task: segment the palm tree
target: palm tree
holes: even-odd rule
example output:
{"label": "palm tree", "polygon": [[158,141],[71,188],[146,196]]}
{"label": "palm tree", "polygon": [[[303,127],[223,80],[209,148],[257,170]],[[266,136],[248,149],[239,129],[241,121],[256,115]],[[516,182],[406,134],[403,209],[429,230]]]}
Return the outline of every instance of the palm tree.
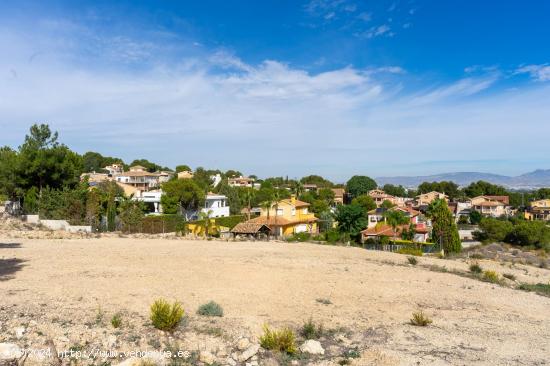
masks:
{"label": "palm tree", "polygon": [[200,219],[203,223],[204,235],[205,239],[208,235],[211,223],[210,215],[211,215],[213,211],[211,210],[206,211],[208,212],[200,212],[199,215],[199,221]]}
{"label": "palm tree", "polygon": [[296,181],[294,184],[293,191],[297,198],[301,196],[304,192],[304,186],[302,182],[300,181]]}
{"label": "palm tree", "polygon": [[389,210],[384,213],[385,221],[392,227],[393,231],[396,231],[396,229],[399,225],[403,225],[409,223],[409,219],[402,211],[394,210]]}
{"label": "palm tree", "polygon": [[248,210],[247,212],[247,216],[248,220],[250,220],[251,214],[251,200],[254,198],[255,194],[254,189],[251,188],[247,188],[245,191],[244,202],[247,206]]}

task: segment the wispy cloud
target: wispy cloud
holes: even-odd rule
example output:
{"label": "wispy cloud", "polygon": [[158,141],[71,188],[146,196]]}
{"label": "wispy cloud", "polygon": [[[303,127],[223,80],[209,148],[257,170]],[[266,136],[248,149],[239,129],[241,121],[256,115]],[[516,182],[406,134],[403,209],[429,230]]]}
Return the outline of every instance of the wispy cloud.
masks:
{"label": "wispy cloud", "polygon": [[[193,40],[155,42],[155,38],[136,40],[127,35],[116,38],[97,35],[92,51],[75,41],[81,34],[94,34],[88,29],[73,29],[70,36],[62,36],[56,31],[42,26],[33,35],[0,28],[0,48],[4,57],[0,58],[0,126],[3,144],[17,145],[32,122],[47,122],[60,131],[64,141],[79,151],[94,150],[131,160],[138,157],[146,157],[166,165],[184,163],[223,168],[237,168],[255,174],[323,174],[339,180],[355,173],[378,175],[420,173],[421,168],[415,162],[439,159],[449,161],[474,161],[478,159],[514,159],[520,151],[523,158],[548,155],[550,147],[531,142],[549,133],[550,106],[546,102],[550,96],[550,87],[541,83],[525,90],[501,91],[493,87],[501,80],[498,73],[469,74],[459,80],[427,87],[414,81],[424,77],[391,65],[358,68],[351,65],[317,73],[313,73],[280,60],[267,60],[257,63],[246,62],[230,50],[193,46]],[[133,43],[150,43],[154,49],[133,53]],[[510,133],[519,123],[524,127],[521,134]],[[127,53],[114,64],[112,58],[123,50]],[[486,149],[488,137],[498,143]],[[145,60],[139,68],[131,66],[139,59]],[[400,164],[399,172],[395,172],[394,164]]]}
{"label": "wispy cloud", "polygon": [[525,65],[520,67],[515,70],[515,74],[529,74],[534,80],[543,82],[546,81],[550,81],[550,64],[540,64],[538,65]]}

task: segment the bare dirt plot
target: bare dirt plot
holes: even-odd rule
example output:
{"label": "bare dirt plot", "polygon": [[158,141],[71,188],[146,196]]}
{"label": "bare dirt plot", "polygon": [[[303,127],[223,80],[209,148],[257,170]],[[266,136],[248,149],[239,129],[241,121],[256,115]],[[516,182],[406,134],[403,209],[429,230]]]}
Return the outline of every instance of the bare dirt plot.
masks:
{"label": "bare dirt plot", "polygon": [[[469,266],[466,262],[421,258],[418,266],[406,266],[406,256],[350,248],[303,244],[134,239],[130,238],[102,238],[98,239],[56,240],[0,239],[8,245],[0,246],[0,259],[19,261],[17,267],[0,280],[0,305],[6,313],[16,304],[41,304],[52,306],[65,317],[72,318],[95,312],[99,306],[105,309],[123,309],[147,319],[149,306],[157,297],[180,300],[190,312],[209,300],[214,300],[224,307],[226,326],[237,326],[250,329],[251,334],[259,334],[263,323],[298,326],[311,316],[329,328],[345,327],[362,336],[365,363],[416,364],[543,364],[550,359],[550,298],[450,274],[431,271],[424,266],[431,264],[464,270]],[[521,281],[547,283],[550,279],[550,270],[518,266],[510,268],[490,261],[481,261],[482,267],[502,273],[512,273]],[[412,312],[421,309],[435,321],[428,328],[414,327],[408,324]]]}

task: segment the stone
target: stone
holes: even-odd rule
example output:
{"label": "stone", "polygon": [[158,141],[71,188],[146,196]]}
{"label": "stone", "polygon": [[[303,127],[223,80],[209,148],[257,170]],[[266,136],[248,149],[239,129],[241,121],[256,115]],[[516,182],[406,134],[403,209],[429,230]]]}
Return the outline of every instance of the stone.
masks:
{"label": "stone", "polygon": [[20,326],[22,327],[17,327],[14,329],[14,333],[17,339],[21,339],[23,336],[26,330],[25,327],[24,327]]}
{"label": "stone", "polygon": [[23,352],[19,347],[18,345],[11,343],[0,343],[0,361],[11,361],[19,359],[23,354]]}
{"label": "stone", "polygon": [[246,350],[249,346],[250,345],[250,341],[246,338],[242,338],[238,340],[237,345],[236,345],[238,350],[242,351]]}
{"label": "stone", "polygon": [[199,355],[199,360],[204,363],[210,365],[214,363],[216,359],[214,355],[207,351],[201,351]]}
{"label": "stone", "polygon": [[301,352],[306,353],[317,355],[322,355],[326,352],[325,351],[320,342],[315,340],[307,340],[299,347]]}
{"label": "stone", "polygon": [[259,351],[260,347],[260,345],[258,344],[254,344],[249,347],[239,356],[238,361],[240,362],[244,362],[251,358],[253,356]]}
{"label": "stone", "polygon": [[229,357],[228,357],[226,361],[227,364],[231,366],[236,366],[237,364],[237,363],[233,358]]}
{"label": "stone", "polygon": [[274,358],[270,357],[270,358],[265,359],[261,361],[261,366],[279,366],[279,362]]}

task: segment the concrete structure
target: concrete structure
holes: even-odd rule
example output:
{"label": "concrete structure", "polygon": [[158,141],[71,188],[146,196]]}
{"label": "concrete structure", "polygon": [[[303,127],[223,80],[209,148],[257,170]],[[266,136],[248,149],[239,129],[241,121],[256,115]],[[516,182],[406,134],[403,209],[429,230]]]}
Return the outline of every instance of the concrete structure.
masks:
{"label": "concrete structure", "polygon": [[550,199],[541,199],[543,200],[532,201],[527,209],[524,214],[524,217],[528,220],[537,220],[550,221]]}
{"label": "concrete structure", "polygon": [[[479,212],[483,215],[493,217],[507,216],[511,214],[511,207],[507,204],[508,200],[508,196],[481,196],[470,199],[471,205],[471,209]],[[506,197],[506,199],[502,198]]]}
{"label": "concrete structure", "polygon": [[253,188],[254,186],[254,179],[247,177],[239,176],[241,177],[228,178],[228,185],[232,187],[238,187]]}
{"label": "concrete structure", "polygon": [[443,199],[448,202],[448,196],[443,193],[442,193],[435,191],[434,191],[422,194],[416,196],[416,205],[419,206],[429,205],[432,202],[437,199]]}
{"label": "concrete structure", "polygon": [[204,206],[200,211],[204,213],[208,213],[210,218],[222,217],[226,217],[230,215],[230,208],[227,202],[227,198],[225,195],[221,195],[212,193],[208,193],[206,197]]}
{"label": "concrete structure", "polygon": [[160,189],[155,191],[140,192],[140,195],[134,197],[135,200],[143,202],[151,206],[152,210],[151,214],[160,214],[163,212],[161,202],[161,197],[163,193]]}
{"label": "concrete structure", "polygon": [[159,173],[151,173],[146,171],[144,167],[140,166],[132,166],[129,171],[116,176],[116,181],[122,183],[130,185],[143,191],[147,191],[154,188],[158,187],[160,183],[159,180]]}

